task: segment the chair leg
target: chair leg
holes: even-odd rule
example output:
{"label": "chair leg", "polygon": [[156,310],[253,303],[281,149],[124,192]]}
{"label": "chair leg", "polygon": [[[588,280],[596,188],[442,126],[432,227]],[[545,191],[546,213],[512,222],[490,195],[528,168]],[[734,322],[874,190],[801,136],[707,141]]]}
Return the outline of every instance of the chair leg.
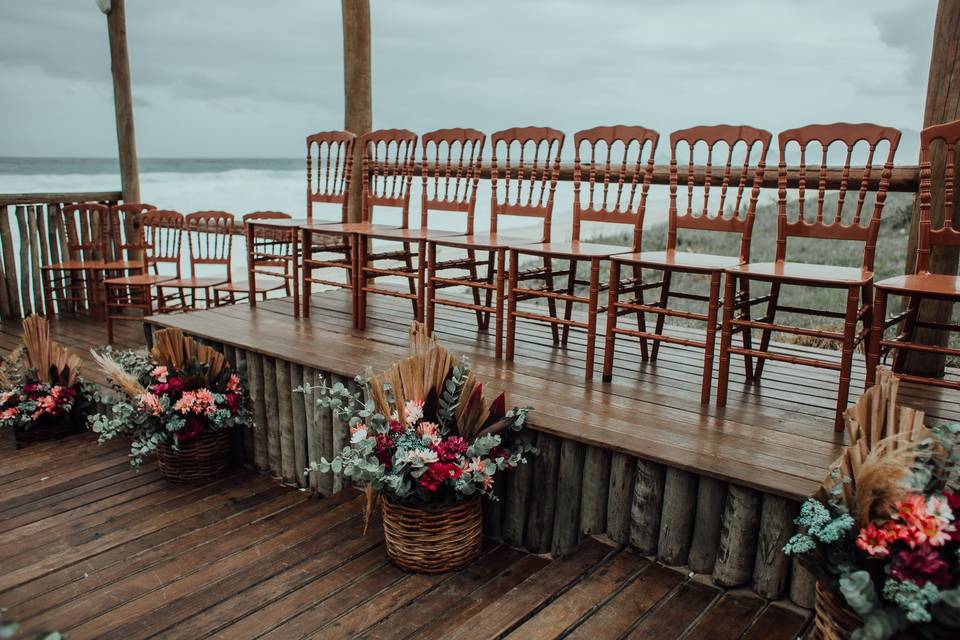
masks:
{"label": "chair leg", "polygon": [[726,406],[727,399],[729,376],[730,354],[729,350],[731,346],[732,338],[733,302],[735,295],[735,276],[729,273],[725,275],[725,285],[723,303],[723,318],[721,328],[721,336],[717,393],[717,406],[722,407]]}
{"label": "chair leg", "polygon": [[876,378],[876,370],[880,363],[881,357],[881,343],[886,315],[887,297],[886,291],[882,289],[877,289],[873,306],[871,329],[869,337],[869,345],[867,357],[865,384],[866,389],[872,387]]}
{"label": "chair leg", "polygon": [[[302,317],[309,318],[310,314],[310,307],[311,285],[307,280],[312,277],[312,268],[308,263],[312,257],[307,249],[310,245],[311,239],[311,235],[309,231],[304,230],[302,233],[302,240],[301,242],[303,258],[300,271],[300,290],[302,307],[301,312]],[[354,318],[355,316],[355,305],[354,303]],[[296,255],[293,259],[296,260]],[[352,290],[351,293],[356,293]]]}
{"label": "chair leg", "polygon": [[[475,281],[478,277],[478,273],[476,263],[475,250],[468,248],[467,253],[469,262],[468,271],[471,279]],[[477,310],[475,312],[478,329],[482,330],[486,328],[485,323],[484,312]],[[481,291],[475,287],[470,287],[474,302],[474,305],[479,307],[481,304]]]}
{"label": "chair leg", "polygon": [[[598,307],[600,259],[595,257],[591,260],[588,305],[586,358],[585,373],[585,378],[588,382],[593,379],[596,345],[596,320]],[[563,340],[565,345],[566,333]],[[573,268],[573,261],[571,261],[571,268]],[[570,325],[564,325],[565,329]]]}
{"label": "chair leg", "polygon": [[[577,260],[571,259],[569,262],[569,272],[566,293],[572,296],[575,292],[577,264]],[[569,321],[572,317],[573,301],[565,300],[564,319]],[[570,325],[564,324],[562,329],[561,342],[563,346],[567,346],[570,329]],[[591,270],[593,265],[591,263]]]}
{"label": "chair leg", "polygon": [[355,236],[355,250],[357,255],[356,264],[357,294],[357,314],[356,321],[358,330],[365,330],[366,312],[367,292],[366,294],[367,282],[366,268],[367,262],[367,243],[366,238]]}
{"label": "chair leg", "polygon": [[42,277],[42,286],[46,309],[46,313],[49,317],[55,314],[54,305],[53,287],[50,281],[50,269],[44,269],[41,271]]}
{"label": "chair leg", "polygon": [[[908,308],[908,313],[904,320],[902,330],[900,333],[904,341],[909,342],[913,341],[922,303],[922,297],[917,295],[913,295],[909,297]],[[902,349],[898,349],[894,357],[893,370],[898,373],[903,371],[907,363],[909,351]]]}
{"label": "chair leg", "polygon": [[[619,297],[620,273],[620,263],[614,259],[610,261],[610,267],[606,325],[605,334],[604,354],[602,378],[603,382],[612,382],[613,362],[615,351],[615,331],[618,314],[617,306]],[[643,339],[642,346],[644,353],[646,344]]]}
{"label": "chair leg", "polygon": [[426,290],[426,266],[425,262],[426,256],[426,241],[421,239],[418,243],[417,268],[416,293],[416,300],[417,304],[415,313],[417,322],[425,322],[425,306],[427,293]]}
{"label": "chair leg", "polygon": [[[660,296],[658,303],[658,307],[662,310],[666,310],[669,299],[669,293],[671,282],[672,272],[668,270],[664,270]],[[666,316],[662,313],[658,313],[655,323],[655,329],[654,333],[659,336],[662,335]],[[656,362],[659,352],[661,341],[655,340],[652,345],[651,360]]]}
{"label": "chair leg", "polygon": [[[767,323],[774,323],[778,307],[778,300],[781,286],[779,282],[771,282],[770,297],[765,316],[761,321]],[[760,351],[765,353],[768,349],[772,333],[772,329],[766,328],[762,330],[759,352]],[[766,359],[759,355],[754,370],[753,380],[760,381]]]}
{"label": "chair leg", "polygon": [[[552,266],[552,258],[546,255],[543,259],[543,263],[545,271],[543,278],[548,291],[554,292],[555,288],[555,284]],[[558,324],[550,322],[553,345],[559,345],[560,339],[560,334]],[[550,317],[556,319],[557,313],[556,300],[553,298],[547,298],[548,308]]]}
{"label": "chair leg", "polygon": [[519,260],[519,256],[517,250],[510,250],[509,268],[508,297],[506,344],[506,360],[511,362],[514,358],[514,345],[516,321],[516,303],[517,271],[517,264]]}
{"label": "chair leg", "polygon": [[[644,304],[644,298],[642,276],[642,268],[638,265],[633,265],[632,270],[634,285],[634,296],[638,304]],[[645,362],[649,360],[648,341],[646,337],[641,337],[640,342],[641,360]],[[636,314],[638,330],[643,333],[647,332],[645,313],[637,310]],[[616,282],[616,286],[619,287],[619,276]],[[611,281],[612,286],[615,281]]]}
{"label": "chair leg", "polygon": [[108,344],[113,344],[114,340],[113,320],[110,303],[110,285],[104,282],[105,317],[107,332],[107,338]]}
{"label": "chair leg", "polygon": [[[435,284],[434,279],[436,276],[436,244],[430,243],[427,249],[428,254],[427,258],[426,295],[425,323],[427,328],[428,334],[432,334],[435,326]],[[479,300],[479,296],[476,294],[475,299]],[[478,325],[479,323],[479,314],[478,316]]]}
{"label": "chair leg", "polygon": [[[500,277],[500,269],[506,269],[504,262],[505,253],[501,254],[502,250],[499,249],[495,250],[491,249],[488,253],[488,260],[486,278],[487,284],[494,284],[495,279]],[[493,305],[492,297],[493,293],[491,289],[485,289],[484,306],[489,308]],[[483,314],[482,322],[480,329],[485,330],[489,327],[490,317],[490,312],[486,310]],[[504,270],[504,277],[506,273]]]}
{"label": "chair leg", "polygon": [[[738,301],[743,303],[742,309],[739,313],[739,317],[745,320],[750,320],[750,307],[748,303],[750,299],[750,281],[745,278],[737,278],[740,283]],[[748,327],[740,327],[743,347],[748,350],[752,350],[752,328]],[[747,353],[744,356],[745,380],[752,381],[754,376],[753,367],[753,357]],[[734,316],[737,316],[737,308],[733,309]]]}
{"label": "chair leg", "polygon": [[[412,308],[415,319],[419,320],[421,316],[419,315],[420,307],[417,288],[416,281],[412,276],[407,276],[409,293],[413,296],[412,303]],[[402,243],[404,254],[404,262],[405,268],[408,273],[413,271],[413,261],[409,242]]]}
{"label": "chair leg", "polygon": [[[504,310],[504,290],[507,265],[505,263],[507,259],[506,249],[497,249],[495,253],[491,250],[491,255],[496,261],[494,265],[496,281],[495,321],[496,323],[495,338],[496,342],[495,349],[495,356],[497,360],[503,358]],[[489,312],[486,312],[487,316],[487,322],[489,322]],[[490,304],[488,300],[487,308]]]}
{"label": "chair leg", "polygon": [[703,375],[701,387],[701,405],[708,405],[710,401],[712,381],[713,364],[716,336],[718,311],[720,304],[720,294],[721,272],[715,270],[711,275],[706,328]]}
{"label": "chair leg", "polygon": [[849,287],[848,296],[844,321],[839,385],[834,426],[836,432],[842,431],[844,427],[843,415],[848,403],[854,344],[857,330],[859,303],[860,299],[858,287]]}

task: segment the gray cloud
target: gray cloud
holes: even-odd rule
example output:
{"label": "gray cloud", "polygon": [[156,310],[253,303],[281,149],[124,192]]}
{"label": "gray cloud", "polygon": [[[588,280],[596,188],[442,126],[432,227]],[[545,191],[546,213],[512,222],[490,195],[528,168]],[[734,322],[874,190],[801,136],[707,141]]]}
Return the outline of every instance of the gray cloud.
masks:
{"label": "gray cloud", "polygon": [[[375,126],[403,126],[421,131],[442,126],[473,126],[489,131],[513,125],[545,124],[572,131],[597,124],[619,122],[641,123],[664,131],[701,123],[744,122],[776,130],[812,121],[871,120],[913,130],[920,128],[935,1],[904,4],[891,0],[866,3],[829,1],[716,3],[703,0],[669,3],[613,1],[487,0],[483,2],[420,0],[372,0],[374,116]],[[339,2],[310,0],[205,2],[128,0],[127,12],[139,149],[144,156],[300,156],[306,132],[342,126],[342,47]],[[5,99],[0,102],[0,155],[114,155],[112,101],[105,21],[92,0],[34,0],[27,3],[0,3],[0,73],[4,79]]]}

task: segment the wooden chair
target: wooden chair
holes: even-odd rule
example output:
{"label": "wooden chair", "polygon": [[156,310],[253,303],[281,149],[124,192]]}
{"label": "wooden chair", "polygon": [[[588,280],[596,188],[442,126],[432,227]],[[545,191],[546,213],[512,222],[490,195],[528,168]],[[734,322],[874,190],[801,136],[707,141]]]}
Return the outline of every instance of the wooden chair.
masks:
{"label": "wooden chair", "polygon": [[[339,227],[349,223],[349,206],[356,135],[347,131],[331,131],[314,134],[307,138],[307,213],[308,223],[300,226],[302,260],[300,264],[300,294],[302,301],[302,313],[305,318],[310,316],[310,297],[312,284],[342,288],[350,291],[353,304],[353,315],[356,316],[356,253],[353,234]],[[336,206],[338,220],[314,219],[314,210],[317,205]],[[342,270],[345,276],[343,281],[317,277],[313,273],[315,269],[331,269]]]}
{"label": "wooden chair", "polygon": [[[599,313],[599,295],[602,288],[599,279],[601,262],[616,254],[639,251],[645,205],[654,166],[654,157],[659,138],[659,133],[643,127],[619,125],[597,127],[575,133],[572,234],[570,243],[551,242],[549,237],[542,243],[511,248],[511,274],[508,304],[507,359],[514,358],[517,318],[545,322],[551,326],[554,344],[567,345],[570,328],[585,329],[586,335],[585,380],[593,379],[597,317]],[[595,222],[614,227],[631,226],[633,247],[581,242],[581,226],[583,222]],[[521,286],[518,281],[520,259],[524,256],[537,256],[543,260],[544,268],[530,273],[528,279],[543,282],[541,287]],[[550,306],[550,316],[517,308],[517,302],[544,297]],[[572,319],[573,304],[586,305],[585,320]],[[588,280],[577,279],[577,269],[580,262],[589,263]],[[553,307],[558,301],[564,303],[564,316],[557,317]],[[566,285],[559,291],[554,286],[555,278],[566,276]],[[559,270],[553,269],[553,259],[563,260],[566,266]],[[585,296],[577,287],[586,287]],[[612,285],[619,290],[619,279]]]}
{"label": "wooden chair", "polygon": [[108,272],[140,272],[143,265],[141,253],[144,249],[141,219],[144,214],[157,209],[154,205],[143,203],[125,203],[113,205],[110,209],[106,231],[104,264],[103,269]]}
{"label": "wooden chair", "polygon": [[[960,277],[949,274],[931,273],[929,264],[930,252],[937,246],[960,246],[960,231],[956,227],[955,196],[957,143],[960,139],[960,120],[953,122],[929,127],[921,131],[919,208],[920,216],[914,274],[893,277],[875,283],[876,294],[867,368],[866,383],[868,387],[874,383],[876,370],[882,356],[891,351],[896,351],[893,365],[894,371],[900,378],[947,388],[960,389],[960,383],[943,379],[903,373],[907,354],[912,351],[960,356],[960,349],[923,344],[915,341],[917,328],[956,332],[960,330],[957,325],[919,319],[922,300],[960,301]],[[904,310],[888,319],[886,315],[887,300],[892,295],[908,299]],[[934,229],[930,213],[935,203],[942,203],[944,213],[943,222],[938,229]],[[938,175],[942,175],[943,193],[934,193],[932,184],[933,164],[937,165]],[[901,325],[894,339],[884,339],[884,331],[894,325]]]}
{"label": "wooden chair", "polygon": [[[143,247],[142,266],[139,273],[103,280],[108,342],[113,343],[113,321],[139,321],[145,316],[168,311],[165,299],[159,294],[158,284],[179,279],[181,274],[180,264],[181,260],[182,232],[185,221],[181,213],[167,210],[152,210],[140,217]],[[160,268],[170,264],[173,274],[160,274]],[[140,315],[127,314],[128,309],[140,310]]]}
{"label": "wooden chair", "polygon": [[[752,228],[771,136],[770,132],[745,126],[718,125],[696,127],[671,133],[670,192],[666,251],[647,251],[612,256],[603,374],[605,382],[612,379],[616,335],[629,335],[641,338],[641,360],[657,360],[660,343],[677,344],[704,350],[701,404],[710,402],[716,334],[719,329],[720,285],[724,268],[749,262]],[[739,235],[739,256],[715,255],[678,250],[678,232],[683,229]],[[635,280],[640,270],[651,269],[662,273],[660,281],[636,287],[637,299],[626,303],[619,300],[620,287],[612,287],[619,281],[622,267],[633,267]],[[705,338],[698,340],[665,334],[664,326],[666,317],[679,318],[705,323]],[[674,273],[684,273],[710,279],[709,295],[670,290]],[[687,155],[685,208],[678,205],[679,170],[678,147],[686,147]],[[706,303],[706,312],[684,310],[671,307],[671,298]],[[617,319],[621,314],[638,313],[639,331],[618,327]],[[694,175],[694,156],[698,149],[705,152],[705,171],[702,178]],[[645,304],[641,296],[647,288],[659,288],[659,300]],[[749,300],[747,283],[743,280],[735,305]],[[714,175],[714,157],[723,157],[725,151],[726,158],[719,176]],[[645,316],[648,312],[656,317],[654,329],[651,333],[645,326]],[[745,348],[750,348],[750,331],[738,328],[742,332]],[[752,369],[750,357],[745,355],[748,378]],[[647,340],[653,341],[652,350],[647,349]],[[733,175],[735,168],[739,170],[739,178]],[[748,314],[749,306],[743,306],[743,311]],[[741,153],[742,163],[735,160]]]}
{"label": "wooden chair", "polygon": [[[247,252],[247,265],[248,279],[220,284],[213,288],[214,305],[233,304],[245,300],[255,299],[258,295],[265,301],[269,292],[283,289],[286,296],[290,296],[291,268],[296,261],[291,240],[296,238],[296,233],[291,235],[287,230],[266,226],[250,225],[258,221],[289,221],[293,218],[287,213],[272,211],[259,211],[243,215],[243,222],[247,241],[252,243]],[[250,272],[261,275],[269,279],[266,283],[250,279]]]}
{"label": "wooden chair", "polygon": [[54,297],[58,302],[60,311],[88,311],[94,316],[99,315],[102,305],[99,294],[101,277],[103,273],[105,232],[110,209],[105,205],[86,202],[67,205],[61,210],[60,219],[64,231],[66,260],[41,267],[44,300],[47,309],[53,309]]}
{"label": "wooden chair", "polygon": [[[210,308],[214,299],[212,291],[215,286],[232,283],[231,264],[234,230],[234,215],[221,211],[198,211],[184,216],[184,229],[187,233],[190,268],[190,276],[162,282],[157,285],[159,297],[164,298],[163,289],[175,289],[181,300],[180,307],[171,307],[167,310],[196,310],[198,306],[198,293],[202,291],[205,307]],[[198,267],[214,267],[221,267],[225,270],[222,276],[198,276]]]}
{"label": "wooden chair", "polygon": [[[778,137],[779,157],[778,229],[775,262],[745,264],[726,269],[717,402],[722,408],[727,402],[730,353],[756,357],[753,379],[761,378],[765,360],[773,360],[838,371],[839,381],[834,425],[837,430],[843,429],[842,414],[847,405],[854,348],[869,334],[873,301],[872,279],[877,235],[900,131],[872,124],[841,124],[813,125],[781,132]],[[797,262],[787,259],[787,241],[794,238],[852,241],[864,245],[859,268]],[[837,341],[842,345],[840,362],[768,351],[773,331]],[[845,311],[838,311],[791,307],[778,304],[782,285],[825,288],[846,292]],[[770,295],[750,300],[746,306],[767,301],[766,315],[758,320],[750,320],[748,315],[734,319],[736,279],[770,282]],[[844,320],[841,331],[799,327],[776,322],[777,311]],[[855,183],[858,188],[853,213],[844,220],[844,206],[850,187],[850,168],[854,147],[861,142],[866,144],[868,152],[863,173]],[[807,148],[813,144],[821,146],[821,154],[815,176],[817,199],[813,213],[806,208],[809,173],[806,160]],[[788,202],[786,157],[789,149],[799,148],[800,178],[795,202]],[[735,348],[730,344],[734,327],[762,330],[759,348]],[[844,163],[836,182],[828,184],[827,155],[831,147],[844,151]],[[887,146],[886,158],[877,181],[873,169],[878,147]],[[824,201],[827,188],[837,189],[837,204],[831,216]],[[875,198],[872,217],[865,214],[867,194],[875,186]],[[864,328],[858,332],[860,322]]]}
{"label": "wooden chair", "polygon": [[[422,319],[422,305],[418,298],[418,270],[414,265],[414,259],[419,257],[411,248],[411,242],[421,243],[419,230],[409,230],[409,213],[410,187],[414,171],[414,160],[418,139],[415,133],[402,129],[385,129],[364,134],[361,139],[363,150],[362,205],[362,222],[340,226],[354,235],[357,279],[356,288],[355,324],[358,329],[365,329],[366,301],[368,293],[410,299],[415,319]],[[399,208],[401,220],[400,225],[373,224],[374,209],[379,208]],[[408,293],[378,286],[375,280],[387,276],[399,276],[407,281]],[[401,249],[374,252],[371,245],[373,239],[389,239],[401,242]]]}
{"label": "wooden chair", "polygon": [[[436,276],[440,268],[456,268],[455,263],[439,264],[429,279],[431,290],[427,292],[428,322],[431,329],[435,321],[435,304],[471,309],[478,313],[478,327],[485,331],[489,325],[489,317],[492,313],[496,322],[495,341],[495,355],[498,360],[503,356],[506,281],[508,269],[507,254],[511,247],[542,242],[548,240],[554,192],[559,170],[559,155],[565,134],[557,130],[543,127],[525,127],[503,130],[492,135],[490,223],[489,232],[479,233],[469,231],[466,235],[431,239],[429,251],[434,253],[431,261],[436,262],[436,247],[452,247],[467,250],[467,260],[460,265],[468,270],[466,277]],[[500,235],[497,222],[503,216],[518,216],[539,218],[541,226],[538,240]],[[482,290],[485,297],[483,305],[436,297],[435,289],[462,285],[470,290],[476,303]],[[469,265],[476,251],[487,251],[487,260],[476,262],[475,267],[486,262],[486,277],[475,277]],[[520,196],[521,188],[529,197],[524,200]],[[534,189],[539,197],[533,199]]]}

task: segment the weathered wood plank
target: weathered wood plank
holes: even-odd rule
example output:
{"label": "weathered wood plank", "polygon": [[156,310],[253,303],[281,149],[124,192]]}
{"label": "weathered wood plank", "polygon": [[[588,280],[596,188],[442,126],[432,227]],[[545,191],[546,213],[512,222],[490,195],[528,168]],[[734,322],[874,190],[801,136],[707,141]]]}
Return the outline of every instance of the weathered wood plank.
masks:
{"label": "weathered wood plank", "polygon": [[44,298],[41,276],[41,267],[42,259],[40,254],[39,233],[36,206],[28,206],[27,211],[27,230],[28,236],[26,240],[21,235],[21,243],[27,242],[29,246],[30,258],[30,268],[32,283],[33,307],[38,314],[43,314],[45,309]]}
{"label": "weathered wood plank", "polygon": [[258,352],[246,351],[252,408],[254,416],[254,463],[258,470],[265,471],[269,469],[268,442],[269,425],[267,420],[266,399],[264,387],[263,357]]}
{"label": "weathered wood plank", "polygon": [[575,547],[580,541],[580,510],[585,448],[581,443],[567,439],[560,439],[559,471],[552,546],[551,552],[555,556],[561,556]]}
{"label": "weathered wood plank", "polygon": [[683,565],[686,561],[689,553],[695,515],[697,492],[697,475],[668,467],[665,476],[663,506],[661,514],[658,555],[661,561],[669,565]]}
{"label": "weathered wood plank", "polygon": [[795,557],[791,562],[790,591],[790,600],[795,604],[806,609],[813,609],[815,604],[815,591],[816,579],[812,573],[801,564]]}
{"label": "weathered wood plank", "polygon": [[0,209],[0,247],[2,247],[2,254],[4,269],[4,281],[9,308],[10,317],[22,317],[18,286],[17,282],[18,278],[16,257],[14,253],[8,207],[3,205]]}
{"label": "weathered wood plank", "polygon": [[294,485],[297,481],[297,474],[295,468],[295,456],[292,390],[290,363],[278,359],[276,363],[276,377],[280,438],[281,474],[284,482]]}
{"label": "weathered wood plank", "polygon": [[630,514],[630,544],[646,555],[655,555],[659,547],[661,514],[664,498],[665,468],[661,465],[637,458]]}
{"label": "weathered wood plank", "polygon": [[726,499],[727,489],[726,483],[716,479],[705,476],[700,476],[698,485],[696,513],[694,525],[693,537],[688,558],[688,564],[691,569],[699,573],[712,573],[714,567],[719,546],[721,522]]}
{"label": "weathered wood plank", "polygon": [[[312,387],[317,381],[317,371],[309,367],[303,367],[302,374],[304,413],[306,436],[306,463],[319,462],[320,458],[320,441],[315,412],[316,400],[316,394],[312,391]],[[311,473],[304,478],[312,492],[318,492],[319,486],[318,474]],[[304,469],[300,469],[297,473],[303,473]]]}
{"label": "weathered wood plank", "polygon": [[281,433],[277,381],[277,362],[273,357],[263,356],[263,363],[264,396],[265,400],[269,470],[276,476],[282,477],[281,441]]}
{"label": "weathered wood plank", "polygon": [[553,530],[557,497],[557,485],[560,457],[560,440],[554,436],[538,431],[536,443],[540,452],[534,463],[532,483],[532,495],[536,498],[530,503],[525,536],[525,549],[535,553],[545,553],[550,551],[553,538]]}
{"label": "weathered wood plank", "polygon": [[23,241],[29,238],[27,229],[26,212],[26,208],[19,205],[16,209],[16,214],[19,237],[21,240],[19,248],[20,276],[20,303],[24,317],[29,316],[33,312],[33,308],[31,296],[30,269],[30,260],[29,241]]}
{"label": "weathered wood plank", "polygon": [[[521,465],[507,473],[507,486],[503,519],[502,534],[504,542],[513,547],[522,547],[524,543],[524,535],[533,474],[532,470],[533,464],[529,462]],[[518,434],[518,440],[529,443],[533,442],[535,437],[532,431],[527,430]]]}
{"label": "weathered wood plank", "polygon": [[795,531],[794,519],[799,512],[799,504],[792,500],[767,494],[762,497],[760,524],[753,578],[753,588],[760,595],[768,599],[778,599],[784,594],[788,586],[790,565],[790,560],[783,551],[784,546]]}
{"label": "weathered wood plank", "polygon": [[580,515],[581,532],[586,535],[601,533],[606,531],[606,517],[607,495],[609,487],[610,459],[610,451],[601,447],[587,446],[584,460],[583,483],[581,494]]}
{"label": "weathered wood plank", "polygon": [[610,476],[607,505],[607,518],[606,533],[614,541],[623,544],[629,542],[631,525],[631,507],[633,499],[634,472],[635,462],[634,457],[614,451],[611,455],[610,468]]}
{"label": "weathered wood plank", "polygon": [[759,520],[760,494],[756,491],[735,485],[730,485],[721,524],[721,535],[718,553],[713,573],[713,579],[719,586],[732,587],[747,583],[752,577],[754,560],[756,553]]}

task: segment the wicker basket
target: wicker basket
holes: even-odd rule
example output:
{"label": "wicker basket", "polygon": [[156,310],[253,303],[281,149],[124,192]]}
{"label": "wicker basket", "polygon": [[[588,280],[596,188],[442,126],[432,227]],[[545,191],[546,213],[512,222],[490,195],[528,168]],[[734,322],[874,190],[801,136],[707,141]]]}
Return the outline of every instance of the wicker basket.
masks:
{"label": "wicker basket", "polygon": [[220,475],[226,470],[229,464],[231,437],[230,429],[204,433],[195,439],[180,444],[177,450],[171,444],[161,443],[157,449],[159,468],[163,476],[174,482],[192,482],[204,480]]}
{"label": "wicker basket", "polygon": [[862,626],[862,619],[855,613],[843,604],[841,600],[827,589],[821,582],[816,583],[815,616],[816,638],[820,640],[848,640],[852,631]]}
{"label": "wicker basket", "polygon": [[438,574],[460,569],[478,557],[482,540],[482,510],[480,497],[476,496],[457,503],[427,507],[407,506],[393,501],[384,494],[382,501],[383,526],[388,556],[393,563],[405,570],[416,573]]}
{"label": "wicker basket", "polygon": [[46,421],[34,425],[27,429],[17,426],[14,431],[18,449],[31,443],[53,440],[76,434],[82,431],[84,426],[82,421],[70,417],[62,420]]}

